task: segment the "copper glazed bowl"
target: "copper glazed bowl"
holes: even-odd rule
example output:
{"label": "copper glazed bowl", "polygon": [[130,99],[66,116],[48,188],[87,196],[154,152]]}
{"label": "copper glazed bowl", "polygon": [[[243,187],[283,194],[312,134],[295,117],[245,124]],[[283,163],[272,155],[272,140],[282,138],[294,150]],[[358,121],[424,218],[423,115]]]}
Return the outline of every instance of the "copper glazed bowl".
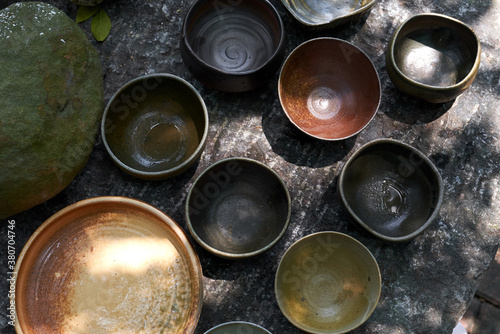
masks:
{"label": "copper glazed bowl", "polygon": [[364,129],[374,117],[378,109],[381,97],[381,88],[378,74],[374,66],[365,53],[355,46],[343,40],[334,38],[318,38],[307,41],[296,48],[287,58],[282,68],[279,79],[278,88],[279,98],[283,109],[290,121],[302,131],[315,138],[332,141],[345,139],[358,133]]}
{"label": "copper glazed bowl", "polygon": [[391,80],[398,89],[407,94],[432,103],[441,103],[453,100],[465,91],[473,82],[479,69],[481,50],[480,42],[474,31],[467,25],[453,18],[439,14],[428,13],[414,16],[405,21],[393,34],[386,51],[386,59],[387,71]]}
{"label": "copper glazed bowl", "polygon": [[194,333],[201,311],[203,296],[202,272],[198,256],[182,229],[169,217],[158,209],[138,200],[120,197],[98,197],[81,201],[62,209],[43,223],[29,239],[19,256],[15,269],[17,276],[15,291],[15,302],[17,317],[15,327],[18,334],[45,333],[163,333],[166,329],[170,333],[177,334]]}
{"label": "copper glazed bowl", "polygon": [[242,92],[251,90],[266,84],[279,68],[284,57],[284,27],[279,14],[270,2],[263,0],[198,0],[192,6],[186,16],[183,24],[180,45],[180,49],[183,61],[192,75],[207,86],[217,90],[229,92]]}

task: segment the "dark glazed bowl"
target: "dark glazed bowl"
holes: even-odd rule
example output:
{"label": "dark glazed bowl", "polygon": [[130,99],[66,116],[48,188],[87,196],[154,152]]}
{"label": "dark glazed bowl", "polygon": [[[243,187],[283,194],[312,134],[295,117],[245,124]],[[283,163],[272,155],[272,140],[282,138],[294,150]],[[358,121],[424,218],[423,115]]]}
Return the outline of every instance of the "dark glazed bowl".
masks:
{"label": "dark glazed bowl", "polygon": [[240,321],[233,321],[235,322],[230,322],[218,325],[204,333],[207,334],[219,334],[238,333],[245,334],[243,333],[252,334],[270,334],[272,333],[262,327],[252,323]]}
{"label": "dark glazed bowl", "polygon": [[355,152],[347,161],[340,174],[338,187],[343,204],[353,219],[373,235],[390,242],[401,242],[408,241],[423,232],[435,218],[439,211],[443,197],[443,183],[439,172],[432,162],[418,150],[411,146],[395,140],[387,139],[380,139],[368,143]]}
{"label": "dark glazed bowl", "polygon": [[229,92],[240,92],[252,90],[267,83],[280,67],[284,56],[284,26],[278,13],[271,3],[265,0],[197,0],[190,9],[185,18],[182,29],[180,48],[183,61],[192,75],[207,86],[217,90]]}
{"label": "dark glazed bowl", "polygon": [[196,180],[189,191],[186,202],[186,217],[188,228],[195,239],[202,247],[216,255],[231,259],[244,258],[256,255],[269,249],[282,237],[288,227],[291,213],[291,201],[289,193],[284,183],[277,173],[265,165],[255,160],[244,158],[229,158],[217,162],[204,171]]}
{"label": "dark glazed bowl", "polygon": [[281,70],[278,86],[279,97],[283,109],[290,121],[302,131],[309,135],[319,139],[328,140],[341,140],[352,136],[363,130],[374,117],[378,109],[381,97],[381,88],[378,74],[371,61],[360,49],[345,41],[333,38],[318,38],[307,41],[296,48],[287,58]]}
{"label": "dark glazed bowl", "polygon": [[185,171],[198,159],[205,147],[208,129],[208,113],[203,99],[193,86],[183,79],[169,74],[156,74],[136,78],[125,85],[112,97],[105,110],[101,126],[102,137],[106,148],[114,162],[127,173],[139,178],[149,180],[159,180],[173,177]]}
{"label": "dark glazed bowl", "polygon": [[[16,329],[17,334],[46,333],[156,333],[166,331],[170,333],[194,333],[200,315],[203,302],[203,277],[200,261],[192,245],[183,230],[167,215],[146,203],[133,199],[121,197],[98,197],[81,201],[66,207],[49,218],[35,231],[21,251],[15,267],[17,278],[15,285]],[[162,314],[167,316],[157,321]]]}
{"label": "dark glazed bowl", "polygon": [[381,291],[381,274],[376,260],[368,249],[357,240],[345,234],[334,232],[319,232],[305,237],[294,243],[285,253],[279,264],[275,279],[275,293],[278,304],[285,317],[295,326],[310,333],[327,334],[336,334],[350,332],[365,322],[371,315],[378,303]]}
{"label": "dark glazed bowl", "polygon": [[453,100],[467,89],[473,82],[479,69],[481,49],[480,41],[474,31],[467,25],[453,18],[443,15],[430,13],[413,16],[402,24],[393,34],[386,51],[386,59],[387,71],[391,80],[399,90],[409,95],[417,97],[432,103],[441,103]]}
{"label": "dark glazed bowl", "polygon": [[328,29],[333,28],[345,23],[356,20],[367,14],[377,0],[331,0],[327,1],[323,0],[281,0],[282,3],[293,16],[299,22],[306,28],[315,30]]}

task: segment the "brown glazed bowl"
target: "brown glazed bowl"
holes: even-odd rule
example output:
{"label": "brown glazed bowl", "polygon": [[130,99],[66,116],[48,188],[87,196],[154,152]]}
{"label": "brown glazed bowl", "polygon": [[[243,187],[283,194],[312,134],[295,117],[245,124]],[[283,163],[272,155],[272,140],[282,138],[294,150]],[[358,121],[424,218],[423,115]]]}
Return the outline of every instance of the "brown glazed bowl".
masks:
{"label": "brown glazed bowl", "polygon": [[344,166],[340,174],[338,187],[343,204],[353,219],[361,226],[374,235],[388,242],[403,242],[411,240],[424,231],[437,216],[443,200],[443,183],[439,172],[432,162],[422,153],[415,148],[402,142],[390,139],[379,139],[365,144],[350,157]]}
{"label": "brown glazed bowl", "polygon": [[302,24],[305,28],[315,30],[328,29],[333,28],[345,23],[356,20],[367,14],[377,0],[332,0],[328,1],[308,0],[280,0],[283,4],[296,20]]}
{"label": "brown glazed bowl", "polygon": [[324,37],[310,40],[297,47],[287,58],[281,70],[278,86],[279,98],[283,109],[290,121],[302,131],[309,135],[319,139],[328,140],[342,140],[357,134],[366,127],[375,115],[378,109],[381,97],[381,88],[378,74],[371,60],[359,49],[353,45],[340,39]]}
{"label": "brown glazed bowl", "polygon": [[200,315],[203,297],[203,286],[201,266],[197,255],[184,232],[172,219],[159,210],[141,201],[120,197],[99,197],[81,201],[62,209],[43,223],[30,238],[23,249],[16,264],[17,279],[15,288],[16,322],[16,332],[20,334],[96,332],[115,333],[163,333],[168,327],[168,332],[181,334],[194,332]]}
{"label": "brown glazed bowl", "polygon": [[345,234],[334,232],[320,232],[305,237],[294,243],[285,253],[279,264],[275,279],[275,293],[278,304],[283,314],[293,325],[306,332],[322,334],[336,334],[350,332],[365,322],[371,315],[378,303],[381,291],[381,274],[376,260],[368,249],[357,240]]}
{"label": "brown glazed bowl", "polygon": [[270,334],[272,333],[262,327],[252,323],[240,321],[234,321],[218,325],[204,333],[206,334],[227,334],[231,333],[242,334]]}
{"label": "brown glazed bowl", "polygon": [[409,95],[420,98],[431,103],[441,103],[453,100],[467,89],[475,79],[480,63],[481,47],[479,39],[473,30],[465,24],[453,18],[439,14],[428,13],[414,16],[405,21],[393,34],[386,51],[386,66],[390,79],[399,90]]}
{"label": "brown glazed bowl", "polygon": [[228,158],[215,163],[205,170],[195,181],[188,194],[186,202],[186,218],[189,229],[194,238],[203,248],[220,257],[231,259],[247,258],[261,253],[271,248],[284,234],[289,224],[291,213],[291,201],[289,193],[284,183],[277,173],[265,165],[255,160],[244,158]]}
{"label": "brown glazed bowl", "polygon": [[263,0],[197,0],[188,12],[183,23],[180,45],[180,49],[183,61],[192,75],[207,86],[217,90],[229,92],[241,92],[251,90],[266,84],[277,71],[281,65],[285,53],[284,36],[284,27],[279,14],[270,2]]}
{"label": "brown glazed bowl", "polygon": [[199,158],[203,151],[206,143],[209,122],[207,108],[201,96],[191,84],[179,77],[168,74],[153,74],[134,79],[119,89],[111,99],[104,112],[101,129],[104,144],[113,161],[124,171],[138,178],[149,180],[160,180],[173,177],[185,171]]}

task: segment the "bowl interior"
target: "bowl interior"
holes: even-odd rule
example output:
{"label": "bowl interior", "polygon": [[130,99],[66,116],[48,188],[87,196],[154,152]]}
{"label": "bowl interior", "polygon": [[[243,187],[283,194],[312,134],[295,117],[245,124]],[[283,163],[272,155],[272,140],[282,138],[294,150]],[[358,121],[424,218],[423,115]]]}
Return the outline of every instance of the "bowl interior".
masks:
{"label": "bowl interior", "polygon": [[331,232],[320,232],[303,238],[291,246],[286,252],[278,266],[275,283],[275,287],[278,304],[283,313],[292,324],[305,331],[313,333],[342,333],[350,331],[357,327],[367,320],[377,305],[381,289],[381,278],[377,262],[367,248],[353,238],[341,233]]}
{"label": "bowl interior", "polygon": [[342,171],[340,189],[344,203],[357,221],[380,236],[398,239],[405,239],[412,236],[421,231],[428,225],[435,215],[439,207],[442,194],[442,185],[438,171],[430,161],[419,152],[399,143],[385,141],[372,144],[360,149],[348,162]]}
{"label": "bowl interior", "polygon": [[108,106],[105,115],[104,136],[110,150],[117,160],[127,168],[146,173],[168,171],[190,160],[202,144],[208,121],[205,104],[193,87],[181,79],[171,76],[155,76],[140,78],[132,81],[117,92]]}
{"label": "bowl interior", "polygon": [[185,37],[189,46],[198,57],[205,63],[221,71],[234,74],[250,72],[259,69],[269,61],[277,51],[283,34],[280,18],[270,3],[263,1],[202,0],[197,2],[191,9],[186,18],[186,24]]}
{"label": "bowl interior", "polygon": [[283,3],[298,20],[303,23],[311,26],[327,24],[338,18],[350,15],[357,12],[363,11],[370,7],[376,0],[295,0],[282,0]]}
{"label": "bowl interior", "polygon": [[231,322],[219,325],[205,332],[205,334],[220,334],[237,333],[260,334],[271,334],[270,332],[263,328],[257,325],[250,323],[237,321],[239,322]]}
{"label": "bowl interior", "polygon": [[284,234],[289,222],[291,205],[288,191],[277,174],[267,167],[255,161],[244,159],[228,159],[215,164],[208,169],[195,181],[188,196],[186,213],[189,227],[194,237],[202,246],[220,256],[229,257],[249,256],[270,248]]}
{"label": "bowl interior", "polygon": [[180,228],[166,215],[144,203],[131,199],[103,197],[80,202],[64,209],[45,222],[30,239],[24,248],[17,266],[18,274],[16,285],[16,309],[18,317],[18,328],[24,333],[37,333],[41,329],[49,333],[80,332],[82,328],[87,332],[117,332],[136,333],[144,330],[150,332],[168,328],[173,333],[193,332],[200,314],[202,299],[202,275],[198,257]]}
{"label": "bowl interior", "polygon": [[326,140],[338,140],[347,138],[361,131],[373,118],[379,106],[381,91],[378,75],[370,59],[359,49],[347,42],[331,38],[321,38],[309,41],[296,48],[287,59],[282,69],[279,80],[279,95],[282,106],[290,121],[307,134]]}
{"label": "bowl interior", "polygon": [[474,32],[466,25],[458,21],[446,17],[435,15],[418,15],[411,18],[401,26],[395,38],[393,53],[394,62],[400,71],[409,78],[421,84],[437,87],[448,87],[459,83],[467,77],[474,67],[479,52],[478,41]]}

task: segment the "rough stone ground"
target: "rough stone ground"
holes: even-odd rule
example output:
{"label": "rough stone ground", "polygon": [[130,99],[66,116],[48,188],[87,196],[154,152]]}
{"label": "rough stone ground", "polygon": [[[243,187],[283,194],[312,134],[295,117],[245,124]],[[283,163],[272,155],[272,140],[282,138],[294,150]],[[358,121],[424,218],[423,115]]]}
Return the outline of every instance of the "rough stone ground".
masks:
{"label": "rough stone ground", "polygon": [[[371,318],[353,333],[438,333],[450,333],[474,299],[475,292],[495,253],[500,239],[500,146],[498,130],[500,126],[499,102],[500,98],[500,0],[417,0],[413,1],[379,0],[364,20],[322,32],[305,32],[293,19],[278,0],[272,0],[284,21],[287,34],[287,53],[306,40],[320,36],[330,36],[345,39],[362,49],[373,61],[381,79],[382,97],[379,112],[367,128],[357,136],[341,142],[322,142],[303,135],[290,124],[280,107],[276,89],[277,76],[262,88],[243,94],[229,94],[213,91],[203,86],[192,77],[182,62],[179,51],[179,33],[183,19],[193,0],[105,0],[104,5],[113,22],[111,34],[104,43],[94,43],[101,57],[105,74],[105,98],[106,102],[120,86],[140,75],[157,72],[173,73],[191,82],[205,99],[211,120],[208,145],[199,162],[191,169],[177,178],[161,182],[144,182],[124,174],[112,162],[99,139],[85,168],[65,191],[43,204],[10,218],[16,221],[16,245],[18,254],[29,237],[44,220],[67,205],[86,198],[105,195],[128,196],[146,201],[170,215],[187,231],[184,216],[184,200],[192,182],[206,167],[222,158],[233,156],[251,157],[267,164],[283,177],[291,193],[293,204],[291,224],[283,239],[272,249],[258,257],[243,261],[227,261],[215,257],[196,246],[204,272],[204,305],[196,334],[200,334],[222,322],[241,320],[258,323],[276,334],[301,333],[282,316],[275,299],[273,287],[274,277],[279,260],[289,246],[300,238],[314,232],[330,230],[346,233],[358,239],[370,249],[380,264],[383,283],[381,300]],[[385,244],[365,233],[348,219],[342,209],[336,191],[338,175],[347,158],[363,144],[377,138],[392,138],[401,140],[418,148],[432,159],[443,176],[445,191],[443,207],[435,222],[420,236],[406,244]],[[481,39],[482,54],[480,71],[472,87],[454,101],[434,105],[403,95],[393,86],[386,73],[384,54],[390,35],[409,16],[423,12],[443,13],[461,20],[473,27]],[[0,225],[0,330],[3,334],[13,331],[7,324],[6,222]],[[48,1],[75,18],[76,6],[65,0]],[[81,25],[91,39],[89,22]],[[15,1],[0,0],[0,9]]]}

